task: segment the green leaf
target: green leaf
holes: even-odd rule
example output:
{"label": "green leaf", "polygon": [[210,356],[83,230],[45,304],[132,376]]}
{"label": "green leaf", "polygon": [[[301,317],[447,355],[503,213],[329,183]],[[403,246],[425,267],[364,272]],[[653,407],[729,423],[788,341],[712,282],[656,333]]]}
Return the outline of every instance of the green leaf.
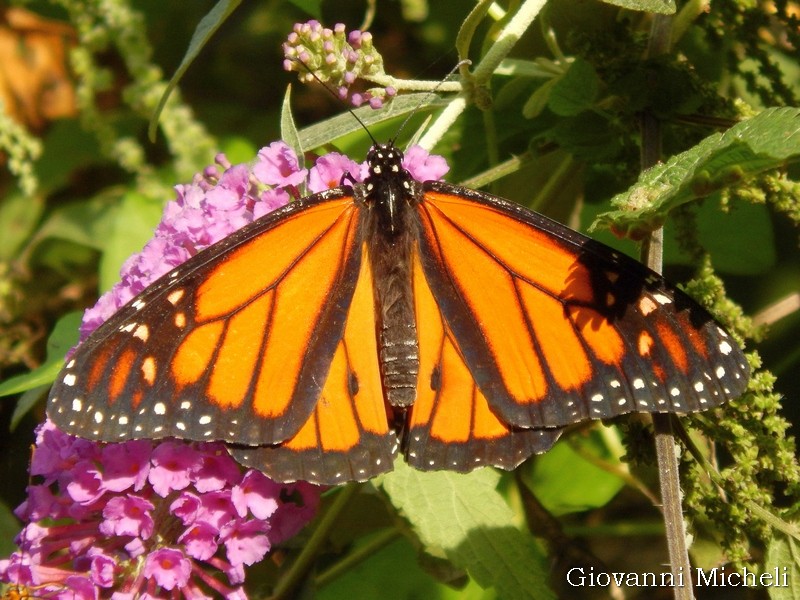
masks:
{"label": "green leaf", "polygon": [[661,14],[674,14],[676,11],[676,5],[674,0],[603,0],[604,2],[631,10]]}
{"label": "green leaf", "polygon": [[[443,600],[484,599],[491,598],[473,582],[464,589],[456,590],[437,581],[421,568],[418,553],[407,539],[401,538],[373,553],[365,560],[318,590],[315,595],[316,600],[335,600],[357,598],[381,598],[381,600],[406,600],[410,598],[419,598]],[[369,536],[359,540],[353,547],[351,552],[357,552],[375,536]]]}
{"label": "green leaf", "polygon": [[588,62],[580,58],[576,58],[564,75],[556,79],[550,91],[548,99],[548,107],[556,114],[562,116],[574,116],[592,107],[597,97],[600,83],[594,67]]}
{"label": "green leaf", "polygon": [[[375,110],[368,107],[361,107],[350,112],[344,113],[300,130],[299,134],[301,147],[306,150],[320,147],[354,131],[363,130],[362,124],[367,127],[411,113],[412,111],[438,108],[446,106],[448,102],[431,93],[414,93],[394,98],[386,107],[380,110]],[[361,123],[353,117],[353,113],[359,118]]]}
{"label": "green leaf", "polygon": [[243,163],[252,161],[258,150],[252,141],[242,136],[230,136],[220,140],[220,146],[221,150],[232,164]]}
{"label": "green leaf", "polygon": [[[737,275],[756,275],[764,273],[774,267],[777,253],[772,222],[768,206],[740,201],[733,203],[728,213],[721,213],[717,202],[706,201],[699,208],[696,215],[697,236],[700,243],[714,258],[714,266],[718,271]],[[682,251],[676,232],[668,221],[665,225],[665,240],[674,240],[664,244],[664,262],[668,264],[683,264],[696,267],[696,259]],[[747,252],[742,252],[741,248],[748,248]]]}
{"label": "green leaf", "polygon": [[50,383],[32,388],[22,393],[15,406],[10,420],[9,431],[14,431],[28,412],[45,396],[50,388]]}
{"label": "green leaf", "polygon": [[47,238],[55,238],[65,240],[100,251],[102,250],[104,242],[109,239],[113,226],[115,208],[111,203],[114,199],[107,195],[102,195],[80,202],[68,204],[53,211],[49,218],[43,223],[36,235],[33,243],[39,242]]}
{"label": "green leaf", "polygon": [[724,133],[711,135],[692,149],[674,156],[666,163],[642,172],[637,183],[627,191],[612,198],[612,203],[621,209],[601,214],[592,225],[590,230],[602,227],[610,227],[630,237],[639,238],[663,224],[669,211],[692,200],[708,196],[721,189],[742,183],[747,178],[800,160],[800,108],[771,108],[750,119],[740,122]]}
{"label": "green leaf", "polygon": [[768,593],[771,600],[800,600],[800,544],[792,538],[781,534],[775,534],[768,546],[764,568],[764,572],[773,574],[771,581],[772,585],[768,586]]}
{"label": "green leaf", "polygon": [[538,116],[549,105],[552,90],[564,75],[560,75],[542,83],[529,97],[522,108],[522,114],[527,119],[532,119]]}
{"label": "green leaf", "polygon": [[28,373],[10,378],[0,384],[0,396],[4,396],[21,393],[45,385],[49,385],[53,381],[63,365],[65,353],[79,341],[79,328],[82,316],[82,312],[73,312],[67,314],[58,321],[53,331],[48,339],[46,359],[42,365]]}
{"label": "green leaf", "polygon": [[492,469],[480,469],[468,474],[461,474],[443,471],[421,472],[409,467],[399,459],[395,464],[395,470],[382,478],[381,484],[395,506],[409,521],[428,552],[434,555],[444,555],[457,566],[465,569],[476,582],[484,588],[492,586],[503,599],[532,598],[543,600],[554,597],[548,586],[542,551],[530,535],[518,529],[514,514],[496,488],[500,475]]}
{"label": "green leaf", "polygon": [[134,253],[140,251],[147,242],[153,237],[154,229],[158,223],[163,210],[163,206],[160,200],[156,201],[141,194],[132,191],[125,194],[120,205],[113,213],[109,223],[109,231],[103,247],[100,268],[100,291],[107,291],[120,279],[120,269],[123,263]]}
{"label": "green leaf", "polygon": [[304,149],[301,144],[300,137],[291,109],[291,84],[287,86],[281,109],[281,139],[294,150],[298,158],[301,169],[304,165]]}
{"label": "green leaf", "polygon": [[242,0],[219,0],[215,6],[201,19],[191,39],[184,58],[170,80],[151,118],[148,129],[148,135],[151,140],[155,140],[159,117],[173,90],[191,64],[216,31],[240,4]]}
{"label": "green leaf", "polygon": [[96,163],[101,152],[97,137],[82,127],[79,119],[59,119],[50,123],[44,136],[43,154],[36,165],[36,173],[40,181],[42,193],[47,193],[70,185],[71,179],[82,169],[89,168]]}
{"label": "green leaf", "polygon": [[21,527],[20,522],[5,503],[3,501],[0,505],[0,556],[7,557],[13,552],[18,549],[13,540],[19,532]]}
{"label": "green leaf", "polygon": [[583,111],[576,116],[557,119],[556,123],[545,135],[554,141],[561,147],[572,154],[575,159],[587,162],[608,162],[618,157],[621,147],[621,140],[609,136],[609,121],[598,113],[591,111]]}
{"label": "green leaf", "polygon": [[30,196],[17,191],[7,194],[0,203],[0,240],[0,261],[8,261],[12,259],[23,244],[32,234],[41,217],[44,207],[43,199],[40,195]]}
{"label": "green leaf", "polygon": [[463,21],[456,37],[455,46],[459,60],[464,60],[469,58],[469,52],[474,35],[492,4],[492,0],[479,0],[478,2]]}
{"label": "green leaf", "polygon": [[[601,432],[592,431],[590,435],[582,438],[573,435],[570,440],[562,440],[546,453],[538,457],[526,479],[537,498],[553,515],[560,515],[583,511],[604,506],[625,486],[622,478],[598,466],[584,456],[588,455],[622,469],[619,455],[614,455],[603,441]],[[616,431],[610,428],[605,432],[609,435],[616,435]],[[571,474],[568,478],[564,477],[564,473]],[[617,449],[623,448],[620,443]]]}
{"label": "green leaf", "polygon": [[322,13],[321,8],[322,0],[290,0],[290,3],[296,6],[308,14],[318,19],[322,19]]}

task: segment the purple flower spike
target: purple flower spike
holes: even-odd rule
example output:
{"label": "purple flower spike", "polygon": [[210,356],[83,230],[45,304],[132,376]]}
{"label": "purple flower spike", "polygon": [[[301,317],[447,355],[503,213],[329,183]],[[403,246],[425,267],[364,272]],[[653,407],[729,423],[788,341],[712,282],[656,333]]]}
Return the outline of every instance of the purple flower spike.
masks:
{"label": "purple flower spike", "polygon": [[133,440],[125,443],[108,445],[102,449],[101,460],[104,472],[103,486],[106,491],[115,492],[121,492],[132,488],[135,491],[139,491],[146,484],[150,466],[150,455],[152,451],[152,443],[147,440]]}
{"label": "purple flower spike", "polygon": [[254,168],[254,174],[262,183],[273,186],[296,186],[304,182],[308,170],[300,168],[298,159],[293,150],[283,142],[274,142],[269,146],[259,151],[258,160]]}
{"label": "purple flower spike", "polygon": [[340,186],[345,175],[347,174],[357,181],[361,181],[360,173],[361,169],[360,165],[348,157],[338,153],[333,152],[319,158],[309,172],[308,188],[310,192],[315,193]]}
{"label": "purple flower spike", "polygon": [[145,577],[153,579],[160,586],[166,590],[185,587],[188,583],[192,568],[190,562],[181,551],[170,548],[162,548],[153,552],[146,558],[143,573]]}
{"label": "purple flower spike", "polygon": [[112,535],[140,537],[144,540],[149,539],[153,532],[154,524],[151,514],[155,506],[144,498],[134,496],[111,498],[101,513],[105,520],[100,525],[100,531],[106,535]]}
{"label": "purple flower spike", "polygon": [[440,156],[431,154],[426,150],[419,146],[415,145],[408,148],[404,154],[403,167],[409,171],[414,178],[420,181],[437,180],[441,179],[447,172],[450,168],[444,158]]}
{"label": "purple flower spike", "polygon": [[[316,514],[321,488],[308,484],[278,484],[259,472],[242,470],[228,455],[222,443],[186,443],[170,440],[155,444],[141,440],[107,445],[95,444],[66,435],[47,422],[39,427],[32,465],[37,465],[36,477],[48,483],[30,485],[28,498],[17,513],[30,521],[17,537],[20,550],[0,562],[0,581],[37,588],[37,594],[68,599],[155,598],[248,598],[241,585],[245,578],[244,568],[261,560],[272,547],[303,527]],[[227,575],[229,586],[219,578]]]}
{"label": "purple flower spike", "polygon": [[[302,82],[311,83],[317,80],[326,83],[344,99],[350,95],[350,87],[359,80],[378,82],[385,77],[382,57],[374,47],[372,35],[368,32],[355,30],[348,33],[342,23],[336,24],[333,29],[323,29],[317,21],[310,21],[304,24],[296,24],[283,46],[285,60],[284,69],[297,71]],[[350,102],[357,107],[368,100],[372,108],[380,108],[384,102],[392,96],[385,88],[374,88],[365,92],[355,92],[350,97]]]}

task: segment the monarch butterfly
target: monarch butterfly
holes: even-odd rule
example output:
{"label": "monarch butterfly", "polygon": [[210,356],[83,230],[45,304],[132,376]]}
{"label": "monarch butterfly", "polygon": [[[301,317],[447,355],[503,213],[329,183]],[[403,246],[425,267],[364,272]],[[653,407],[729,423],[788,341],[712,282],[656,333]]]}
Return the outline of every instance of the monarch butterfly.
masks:
{"label": "monarch butterfly", "polygon": [[48,415],[63,431],[87,438],[106,441],[173,436],[193,440],[223,440],[236,460],[281,481],[304,480],[326,484],[366,479],[391,469],[398,448],[416,469],[468,471],[489,464],[509,470],[555,443],[562,427],[586,419],[601,419],[636,411],[687,413],[711,408],[743,393],[749,372],[742,352],[705,310],[642,264],[545,217],[489,194],[437,181],[418,182],[402,167],[402,154],[392,143],[374,145],[368,155],[369,175],[362,184],[345,185],[296,201],[250,224],[171,271],[121,309],[78,348],[56,380],[49,399]]}

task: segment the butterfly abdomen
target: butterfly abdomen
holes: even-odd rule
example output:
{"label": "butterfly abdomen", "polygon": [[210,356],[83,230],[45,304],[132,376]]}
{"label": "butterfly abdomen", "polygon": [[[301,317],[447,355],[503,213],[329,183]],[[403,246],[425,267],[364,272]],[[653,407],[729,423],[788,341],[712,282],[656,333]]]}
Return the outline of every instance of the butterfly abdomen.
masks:
{"label": "butterfly abdomen", "polygon": [[365,212],[365,237],[373,279],[377,324],[377,335],[382,381],[387,401],[393,407],[409,407],[415,402],[419,368],[419,346],[415,313],[411,271],[411,257],[414,250],[416,222],[412,206],[415,186],[419,186],[401,166],[402,154],[393,149],[376,148],[370,175],[363,189],[364,201],[368,208]]}
{"label": "butterfly abdomen", "polygon": [[419,347],[413,307],[410,303],[410,283],[394,277],[376,283],[376,296],[379,301],[378,323],[379,333],[378,341],[379,347],[379,357],[384,388],[390,405],[397,407],[408,407],[416,400],[416,388],[419,369]]}

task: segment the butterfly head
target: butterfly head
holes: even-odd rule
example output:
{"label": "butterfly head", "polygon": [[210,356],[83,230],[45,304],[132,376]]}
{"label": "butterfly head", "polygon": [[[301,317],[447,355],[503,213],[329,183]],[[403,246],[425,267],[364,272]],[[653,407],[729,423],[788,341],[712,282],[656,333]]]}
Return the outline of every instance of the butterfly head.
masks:
{"label": "butterfly head", "polygon": [[411,176],[402,164],[404,157],[404,153],[391,142],[387,143],[377,143],[372,146],[367,155],[367,161],[369,173],[366,182],[376,184],[380,181],[385,180],[394,180],[401,181],[407,179],[411,179]]}

